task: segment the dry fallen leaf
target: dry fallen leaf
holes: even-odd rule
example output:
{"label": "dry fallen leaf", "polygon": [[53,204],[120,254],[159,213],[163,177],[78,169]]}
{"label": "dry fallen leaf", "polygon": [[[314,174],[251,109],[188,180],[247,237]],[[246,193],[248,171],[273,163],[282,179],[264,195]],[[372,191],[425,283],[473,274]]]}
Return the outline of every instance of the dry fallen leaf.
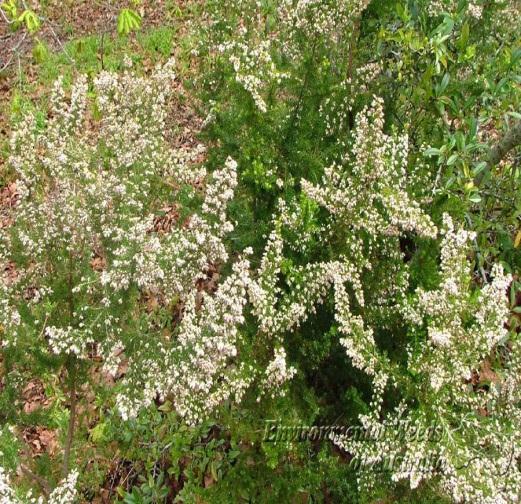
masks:
{"label": "dry fallen leaf", "polygon": [[40,426],[33,426],[25,428],[22,433],[22,437],[29,447],[33,456],[37,456],[46,453],[51,457],[56,455],[60,449],[56,431]]}
{"label": "dry fallen leaf", "polygon": [[23,405],[23,409],[26,414],[29,414],[41,408],[47,408],[50,404],[51,400],[46,397],[43,385],[41,381],[37,379],[33,379],[24,388],[22,392]]}

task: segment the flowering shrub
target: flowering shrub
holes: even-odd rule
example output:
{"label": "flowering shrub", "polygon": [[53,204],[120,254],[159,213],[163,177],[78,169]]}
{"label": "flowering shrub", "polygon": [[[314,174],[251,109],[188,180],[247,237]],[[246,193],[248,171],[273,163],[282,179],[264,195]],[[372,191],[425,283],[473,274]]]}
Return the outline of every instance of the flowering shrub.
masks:
{"label": "flowering shrub", "polygon": [[[11,375],[31,376],[29,356],[37,360],[49,353],[55,366],[64,366],[68,374],[62,385],[70,401],[69,436],[64,457],[64,470],[67,474],[80,378],[88,380],[90,367],[101,357],[105,371],[115,375],[123,357],[130,363],[116,403],[124,418],[135,415],[137,406],[149,405],[157,395],[173,394],[178,412],[192,423],[231,395],[239,396],[248,383],[243,367],[228,366],[237,352],[238,326],[242,323],[249,264],[246,258],[235,263],[232,273],[211,296],[201,286],[210,267],[229,261],[222,238],[234,228],[226,216],[226,206],[236,187],[236,163],[230,159],[208,179],[200,204],[196,185],[204,180],[205,172],[186,162],[191,157],[168,146],[165,140],[167,102],[172,93],[173,63],[157,68],[150,77],[138,77],[129,73],[119,75],[103,72],[94,80],[92,93],[84,76],[74,83],[68,100],[60,80],[54,87],[49,118],[40,125],[34,116],[27,116],[13,135],[11,162],[18,176],[19,201],[13,212],[13,223],[2,232],[2,260],[7,270],[2,285],[2,346],[5,354],[26,355],[20,363],[11,362]],[[158,326],[154,316],[139,299],[144,295],[158,299],[156,313],[183,303],[183,316],[175,335]],[[160,203],[173,203],[184,197],[185,216],[160,233]],[[199,205],[200,211],[192,214],[189,204]],[[89,105],[91,92],[94,97],[94,110]]]}
{"label": "flowering shrub", "polygon": [[[425,478],[440,476],[439,487],[458,501],[493,502],[500,494],[504,502],[516,502],[520,473],[515,461],[519,456],[517,435],[520,431],[517,390],[519,377],[517,339],[511,339],[505,326],[509,313],[506,294],[512,280],[499,265],[492,268],[493,281],[480,291],[471,289],[467,252],[468,241],[474,238],[473,233],[455,229],[451,219],[446,214],[441,249],[441,277],[439,290],[428,291],[418,288],[413,299],[407,297],[409,282],[398,237],[409,231],[435,240],[437,228],[408,192],[404,166],[407,159],[407,138],[390,138],[382,132],[382,105],[377,99],[373,106],[359,114],[353,145],[353,159],[344,169],[336,164],[325,170],[324,182],[319,187],[302,180],[302,189],[309,198],[328,209],[331,218],[321,231],[325,240],[334,241],[335,233],[341,232],[343,245],[334,261],[313,263],[287,268],[284,277],[289,290],[278,287],[283,259],[283,225],[296,226],[300,218],[282,214],[276,221],[276,229],[270,237],[259,271],[259,280],[251,287],[250,296],[262,330],[272,337],[279,337],[301,323],[329,293],[330,287],[334,289],[335,317],[342,343],[355,366],[374,376],[371,412],[361,416],[362,426],[371,431],[385,430],[389,435],[381,442],[369,443],[342,437],[334,439],[337,444],[360,459],[368,468],[361,481],[366,485],[375,484],[373,469],[376,463],[400,456],[401,464],[392,468],[392,480],[409,478],[413,489]],[[373,324],[389,317],[389,310],[401,313],[415,336],[408,348],[407,370],[390,360],[375,342]],[[443,441],[434,446],[423,440],[405,444],[399,438],[394,445],[390,442],[404,424],[425,429],[435,423],[441,423]],[[404,397],[391,416],[381,421],[387,383]],[[363,272],[383,266],[390,274],[379,290]],[[383,298],[364,313],[366,295]],[[498,357],[501,348],[508,348],[508,364]],[[421,407],[411,409],[407,406],[413,398]],[[495,371],[491,369],[492,359],[498,360]],[[490,388],[482,386],[491,379]],[[345,284],[352,288],[353,298]]]}
{"label": "flowering shrub", "polygon": [[[479,154],[485,133],[478,140],[474,137],[481,124],[497,121],[496,110],[515,107],[513,67],[518,68],[517,57],[510,60],[501,95],[491,93],[498,106],[477,111],[467,97],[479,91],[469,83],[458,88],[457,79],[488,80],[488,69],[497,68],[497,60],[477,63],[473,49],[484,44],[489,49],[512,39],[506,19],[515,6],[508,2],[486,5],[479,2],[398,2],[387,9],[382,2],[287,1],[277,4],[247,2],[214,10],[206,48],[210,56],[239,35],[244,52],[262,50],[271,70],[257,74],[255,103],[261,96],[263,107],[250,107],[227,81],[228,63],[215,60],[221,79],[210,73],[206,88],[212,95],[212,120],[207,131],[224,143],[217,151],[234,155],[255,204],[254,219],[265,222],[267,243],[248,292],[259,329],[271,340],[285,344],[285,354],[296,358],[297,377],[348,373],[340,367],[326,371],[334,352],[331,340],[336,338],[347,353],[350,364],[368,374],[373,383],[359,418],[364,427],[398,432],[403,425],[424,426],[440,422],[444,430],[441,444],[362,443],[346,438],[334,440],[352,456],[361,460],[360,488],[374,497],[382,484],[409,479],[413,489],[429,486],[457,501],[491,502],[496,494],[506,502],[518,501],[517,441],[506,442],[510,433],[517,432],[515,398],[489,401],[500,394],[496,385],[518,373],[507,299],[513,279],[497,264],[497,246],[485,266],[481,249],[477,255],[482,285],[479,289],[471,272],[473,251],[486,239],[469,231],[455,230],[444,210],[473,223],[487,218],[472,206],[485,197],[470,180],[482,167]],[[401,455],[402,465],[393,465],[389,479],[371,469]],[[294,385],[327,402],[316,386]],[[429,148],[439,133],[447,141],[442,148]],[[473,127],[458,106],[479,117]],[[499,23],[505,26],[501,36],[491,37]],[[423,159],[438,156],[437,166]],[[441,237],[441,270],[437,264]],[[335,388],[335,379],[322,386]],[[492,441],[492,424],[498,435]],[[273,79],[278,71],[285,79]]]}
{"label": "flowering shrub", "polygon": [[[515,461],[519,456],[519,412],[517,392],[519,381],[519,341],[504,328],[509,311],[505,294],[512,280],[499,265],[493,269],[493,281],[478,292],[470,287],[470,278],[466,255],[471,232],[455,230],[451,218],[445,215],[441,261],[441,281],[438,289],[429,291],[418,288],[414,297],[403,304],[403,315],[419,338],[419,344],[410,346],[406,373],[392,373],[393,384],[403,397],[394,411],[382,418],[383,390],[379,390],[374,399],[376,409],[360,419],[365,429],[386,434],[372,443],[339,437],[334,441],[361,459],[362,465],[371,466],[389,459],[400,460],[392,470],[392,480],[409,479],[413,489],[425,478],[439,477],[439,486],[457,502],[517,502],[521,474]],[[441,439],[434,444],[431,439],[408,439],[406,444],[392,436],[404,426],[413,426],[415,432],[424,432],[432,425],[440,426]],[[363,477],[364,484],[371,484],[371,478],[366,473]],[[419,407],[412,409],[409,405],[414,397]],[[412,395],[402,394],[404,390],[411,391]]]}
{"label": "flowering shrub", "polygon": [[[493,281],[480,290],[472,289],[467,256],[468,244],[474,237],[474,233],[455,229],[450,217],[445,213],[441,257],[440,285],[438,289],[428,291],[418,288],[412,299],[406,295],[410,284],[398,238],[407,231],[435,239],[438,229],[408,194],[403,164],[407,158],[407,138],[393,139],[382,133],[382,104],[376,101],[372,108],[363,112],[358,119],[353,147],[354,159],[347,165],[348,175],[336,164],[326,170],[322,185],[314,186],[302,180],[302,188],[308,197],[328,209],[332,218],[324,228],[324,240],[333,240],[335,230],[341,230],[345,249],[340,249],[336,261],[308,264],[285,271],[286,291],[277,286],[283,259],[282,221],[294,227],[298,218],[280,217],[277,230],[270,237],[260,270],[260,282],[254,285],[251,297],[263,331],[274,336],[282,334],[301,322],[328,295],[330,286],[334,289],[335,319],[343,345],[354,366],[373,376],[373,395],[370,412],[360,417],[363,427],[371,432],[385,432],[388,436],[370,443],[347,437],[336,437],[334,442],[362,461],[361,484],[370,489],[375,483],[374,466],[389,459],[401,461],[391,469],[391,480],[409,479],[413,489],[425,478],[438,478],[439,487],[457,502],[471,501],[484,502],[517,502],[521,474],[515,461],[519,456],[520,413],[517,392],[520,373],[518,340],[505,328],[509,315],[506,294],[513,279],[497,264],[492,270]],[[401,313],[413,336],[407,350],[406,369],[389,359],[375,341],[373,324],[389,316],[389,310]],[[397,435],[404,426],[414,426],[415,432],[425,431],[434,424],[441,426],[441,442],[435,445],[424,439],[404,444]],[[381,262],[391,274],[380,291],[364,273]],[[394,387],[402,402],[384,417],[384,402],[388,387]],[[367,285],[372,285],[367,295],[383,298],[385,302],[375,303],[363,316]],[[410,408],[411,400],[420,407]],[[354,298],[346,287],[350,285]]]}
{"label": "flowering shrub", "polygon": [[[0,250],[4,274],[0,283],[1,415],[11,427],[0,430],[0,502],[87,502],[99,493],[128,502],[273,502],[277,501],[372,502],[376,499],[417,502],[519,503],[521,446],[519,307],[519,200],[515,129],[520,54],[510,19],[519,8],[511,2],[341,0],[207,1],[182,45],[197,39],[180,67],[191,80],[182,92],[171,60],[147,72],[129,72],[133,60],[125,57],[121,73],[104,71],[54,83],[48,112],[28,113],[14,126],[8,152],[16,199],[2,214]],[[258,423],[275,418],[293,424],[350,424],[376,436],[371,441],[344,433],[323,441],[268,443]],[[196,139],[175,135],[185,127],[182,107],[190,88],[197,96],[205,119]],[[57,431],[56,450],[30,458],[17,446],[30,445],[33,424]],[[35,412],[25,397],[36,381],[48,398]],[[27,482],[33,478],[43,497],[26,496]],[[436,441],[418,435],[435,427]],[[258,482],[270,480],[273,489],[260,491]]]}
{"label": "flowering shrub", "polygon": [[45,502],[48,504],[71,504],[77,501],[77,495],[76,484],[78,476],[78,471],[72,471],[65,480],[64,480],[53,490],[48,499],[44,501],[43,497],[35,498],[30,495],[26,495],[24,499],[18,498],[15,491],[10,485],[9,480],[4,471],[0,466],[0,503],[5,504],[42,504]]}

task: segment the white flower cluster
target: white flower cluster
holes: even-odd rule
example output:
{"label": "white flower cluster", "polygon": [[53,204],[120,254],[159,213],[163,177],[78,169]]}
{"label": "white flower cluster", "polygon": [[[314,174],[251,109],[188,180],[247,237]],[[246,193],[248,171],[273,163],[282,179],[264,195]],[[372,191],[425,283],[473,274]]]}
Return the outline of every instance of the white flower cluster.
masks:
{"label": "white flower cluster", "polygon": [[[76,487],[79,474],[77,470],[72,470],[68,475],[51,493],[48,500],[47,499],[47,504],[71,504],[75,502],[77,497],[77,491]],[[41,498],[38,503],[39,504],[44,502]]]}
{"label": "white flower cluster", "polygon": [[277,337],[301,324],[310,313],[314,313],[318,304],[322,303],[331,286],[335,283],[350,281],[359,297],[363,301],[359,275],[357,271],[350,263],[338,261],[310,264],[300,267],[296,267],[286,277],[285,282],[289,289],[287,293],[283,295],[283,290],[279,282],[283,258],[283,240],[275,229],[270,236],[258,272],[258,278],[251,282],[249,289],[250,300],[253,306],[253,312],[258,318],[260,330],[269,335]]}
{"label": "white flower cluster", "polygon": [[521,15],[521,6],[520,2],[513,0],[515,1],[495,2],[494,6],[496,10],[495,14],[492,18],[492,26],[491,28],[493,33],[501,33],[502,35],[511,33],[514,37],[518,30],[518,20]]}
{"label": "white flower cluster", "polygon": [[441,258],[441,284],[437,290],[429,291],[418,289],[416,304],[405,304],[404,315],[412,324],[421,325],[424,319],[428,318],[427,332],[429,340],[426,344],[425,352],[417,362],[410,362],[415,370],[429,375],[431,387],[438,393],[443,386],[455,390],[461,390],[463,381],[470,379],[474,368],[487,357],[498,344],[505,342],[508,332],[504,325],[509,313],[506,298],[506,291],[512,280],[511,275],[505,275],[501,266],[495,265],[492,271],[494,277],[491,283],[482,288],[475,307],[469,299],[470,276],[468,271],[467,252],[468,241],[473,238],[473,234],[461,229],[455,230],[451,218],[445,213]]}
{"label": "white flower cluster", "polygon": [[[448,13],[451,14],[456,12],[459,6],[457,0],[431,0],[427,7],[427,12],[432,16],[438,16],[444,13]],[[468,15],[476,19],[477,20],[481,19],[483,12],[483,6],[478,2],[472,1],[468,1],[467,11]],[[506,5],[511,2],[504,2],[503,5],[500,2],[500,6]]]}
{"label": "white flower cluster", "polygon": [[334,46],[339,44],[343,36],[353,28],[353,23],[368,6],[371,0],[343,0],[339,1],[321,0],[283,0],[279,3],[278,10],[279,21],[284,37],[282,50],[293,59],[297,58],[299,53],[298,40],[304,38],[307,42],[320,40],[329,45]]}
{"label": "white flower cluster", "polygon": [[138,162],[149,170],[159,172],[160,168],[156,163],[164,162],[170,151],[164,152],[164,133],[166,128],[167,108],[167,100],[172,94],[172,86],[175,78],[174,69],[174,60],[170,60],[165,65],[156,68],[151,77],[140,77],[127,71],[122,75],[109,72],[101,72],[96,78],[94,84],[97,95],[97,106],[103,118],[101,135],[113,154],[108,161],[115,169],[130,168]]}
{"label": "white flower cluster", "polygon": [[[415,298],[405,303],[403,310],[404,317],[417,330],[425,330],[426,340],[409,355],[408,373],[397,378],[397,369],[392,370],[394,384],[402,390],[412,389],[420,408],[409,409],[404,401],[395,411],[382,419],[380,415],[383,393],[375,393],[373,412],[360,418],[365,429],[391,434],[367,443],[347,437],[336,437],[335,442],[356,457],[364,469],[363,485],[371,485],[371,469],[375,464],[396,461],[391,467],[392,480],[408,479],[413,489],[423,480],[434,478],[442,490],[452,496],[454,502],[474,502],[488,504],[495,502],[516,503],[520,500],[521,472],[516,462],[521,454],[521,411],[520,405],[521,359],[521,341],[504,328],[509,314],[506,292],[513,278],[496,265],[492,270],[493,280],[476,293],[471,288],[471,276],[467,259],[469,241],[474,234],[454,227],[449,216],[445,214],[440,268],[441,279],[439,288],[431,291],[417,290]],[[409,432],[425,432],[434,425],[438,428],[440,437],[436,440],[417,437],[399,438],[405,426],[413,428]]]}
{"label": "white flower cluster", "polygon": [[483,6],[479,5],[474,2],[469,2],[468,9],[468,11],[469,15],[479,20],[482,16],[483,10]]}
{"label": "white flower cluster", "polygon": [[0,346],[4,347],[9,345],[13,339],[18,338],[18,331],[21,321],[20,313],[17,308],[10,303],[9,297],[10,291],[7,284],[3,283],[0,283],[0,290],[1,294],[0,303],[0,322],[4,333],[12,336],[9,338],[3,337],[0,342]]}
{"label": "white flower cluster", "polygon": [[244,356],[239,355],[240,338],[239,329],[244,320],[244,309],[247,301],[246,292],[249,282],[249,260],[243,259],[234,264],[232,273],[219,287],[213,295],[202,293],[198,301],[195,291],[187,298],[183,318],[180,323],[173,342],[169,347],[164,346],[157,352],[155,360],[148,360],[136,369],[139,379],[131,373],[125,380],[129,390],[118,397],[118,406],[123,418],[134,417],[142,406],[150,405],[157,396],[171,399],[176,410],[190,425],[201,421],[226,399],[233,398],[239,402],[254,376],[253,370],[242,361]]}
{"label": "white flower cluster", "polygon": [[0,504],[15,504],[18,500],[14,491],[10,485],[10,482],[8,476],[5,472],[4,468],[0,467]]}
{"label": "white flower cluster", "polygon": [[[273,399],[277,396],[284,396],[286,392],[282,388],[286,382],[287,382],[296,374],[297,370],[291,366],[288,367],[286,357],[286,351],[282,346],[275,349],[274,357],[269,363],[265,371],[265,375],[261,383],[261,394],[268,392]],[[257,400],[260,401],[260,395]]]}
{"label": "white flower cluster", "polygon": [[65,328],[50,326],[45,327],[45,334],[48,338],[49,345],[53,353],[58,354],[74,354],[78,356],[84,355],[88,343],[93,343],[94,340],[90,337],[86,337],[81,331],[75,330],[70,326]]}
{"label": "white flower cluster", "polygon": [[351,162],[343,169],[335,164],[326,169],[322,186],[315,186],[302,179],[302,188],[306,194],[344,221],[349,222],[351,227],[356,230],[364,229],[371,235],[396,235],[404,231],[412,231],[422,236],[436,238],[437,230],[428,215],[422,211],[416,199],[409,195],[407,184],[408,138],[404,136],[396,138],[386,135],[383,131],[384,122],[383,101],[376,97],[371,107],[358,114]]}
{"label": "white flower cluster", "polygon": [[11,487],[9,478],[4,469],[0,466],[0,504],[74,504],[77,500],[77,490],[76,486],[79,473],[75,470],[71,471],[65,479],[61,481],[59,485],[52,491],[47,500],[44,500],[43,497],[35,498],[30,495],[26,495],[23,499],[18,497],[14,489]]}
{"label": "white flower cluster", "polygon": [[287,76],[283,73],[278,71],[270,53],[271,45],[269,40],[263,40],[253,47],[244,42],[230,41],[219,45],[218,50],[222,53],[229,54],[229,60],[233,67],[236,81],[250,94],[257,108],[264,114],[267,110],[267,105],[262,96],[264,90],[272,83],[280,83],[282,79]]}
{"label": "white flower cluster", "polygon": [[376,63],[369,63],[356,69],[352,77],[348,77],[341,82],[324,101],[320,106],[319,112],[326,122],[326,128],[325,135],[331,137],[343,134],[348,125],[349,114],[352,113],[356,100],[369,92],[369,86],[376,80],[382,69],[380,64]]}
{"label": "white flower cluster", "polygon": [[227,204],[234,198],[234,191],[237,185],[237,164],[232,158],[228,157],[222,170],[216,170],[212,176],[211,183],[207,188],[202,208],[203,211],[210,216],[217,216],[218,219],[214,227],[215,232],[221,237],[233,230],[233,224],[227,220],[226,213]]}

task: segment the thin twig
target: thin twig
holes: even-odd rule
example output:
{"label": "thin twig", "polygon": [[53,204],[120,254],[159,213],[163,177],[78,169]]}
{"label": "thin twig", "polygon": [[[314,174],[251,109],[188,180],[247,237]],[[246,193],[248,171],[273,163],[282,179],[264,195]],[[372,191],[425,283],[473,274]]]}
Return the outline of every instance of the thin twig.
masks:
{"label": "thin twig", "polygon": [[17,52],[18,73],[18,81],[20,92],[22,89],[22,77],[20,56]]}
{"label": "thin twig", "polygon": [[70,361],[68,366],[70,386],[69,394],[70,398],[70,410],[68,428],[66,442],[64,452],[63,465],[62,474],[64,478],[69,474],[69,468],[70,456],[75,427],[76,417],[76,407],[77,403],[76,390],[76,366],[75,357],[73,356]]}
{"label": "thin twig", "polygon": [[21,470],[34,481],[38,482],[45,497],[49,496],[51,491],[49,485],[45,479],[40,476],[29,469],[25,464],[21,464],[20,467]]}
{"label": "thin twig", "polygon": [[52,27],[50,22],[48,20],[47,24],[56,41],[57,41],[63,52],[72,64],[76,64],[75,60],[71,57],[67,50]]}
{"label": "thin twig", "polygon": [[14,55],[11,55],[7,62],[0,68],[0,72],[1,72],[7,68],[10,64],[14,57]]}
{"label": "thin twig", "polygon": [[104,44],[105,32],[103,32],[101,36],[100,49],[100,56],[101,66],[101,70],[104,70]]}
{"label": "thin twig", "polygon": [[0,13],[2,16],[4,20],[7,24],[12,24],[16,21],[12,20],[9,20],[5,14],[2,8],[0,8]]}
{"label": "thin twig", "polygon": [[[476,237],[474,237],[473,242],[476,254],[478,268],[483,280],[485,285],[488,284],[488,280],[487,275],[483,267],[482,262],[482,258],[479,247]],[[472,227],[473,226],[471,218],[467,214],[466,219],[470,227]]]}

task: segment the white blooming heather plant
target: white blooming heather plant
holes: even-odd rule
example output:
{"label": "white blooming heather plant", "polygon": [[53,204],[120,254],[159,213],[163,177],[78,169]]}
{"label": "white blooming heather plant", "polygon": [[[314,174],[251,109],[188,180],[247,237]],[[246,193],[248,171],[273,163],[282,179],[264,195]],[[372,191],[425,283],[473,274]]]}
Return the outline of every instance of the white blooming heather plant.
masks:
{"label": "white blooming heather plant", "polygon": [[[450,217],[445,215],[441,256],[441,279],[438,289],[428,291],[418,288],[414,297],[404,304],[403,314],[420,344],[410,348],[407,367],[394,384],[403,400],[393,412],[382,418],[380,408],[385,395],[379,392],[375,411],[361,417],[362,425],[370,431],[383,433],[372,442],[340,436],[334,441],[360,459],[362,470],[361,482],[370,486],[374,476],[372,468],[389,464],[392,481],[409,480],[411,488],[416,488],[422,481],[431,479],[456,502],[518,502],[520,497],[521,473],[518,463],[520,452],[521,415],[519,389],[521,373],[521,350],[519,338],[505,328],[509,312],[506,293],[512,279],[500,266],[494,266],[492,281],[479,290],[472,288],[467,255],[472,233],[455,228]],[[436,427],[438,436],[432,439],[424,434],[432,427]],[[412,438],[401,438],[397,432],[416,432]]]}
{"label": "white blooming heather plant", "polygon": [[32,496],[31,493],[23,497],[19,497],[11,485],[9,478],[2,467],[0,467],[0,504],[74,504],[77,500],[77,491],[76,487],[78,476],[78,471],[73,471],[52,491],[47,499],[41,497],[37,498]]}
{"label": "white blooming heather plant", "polygon": [[271,45],[269,40],[259,41],[258,46],[250,48],[246,43],[234,41],[226,42],[218,46],[218,51],[227,55],[235,73],[235,79],[251,96],[258,110],[264,114],[267,110],[267,105],[263,96],[269,88],[270,84],[280,84],[281,80],[287,76],[283,73],[277,70],[270,53]]}
{"label": "white blooming heather plant", "polygon": [[[284,348],[279,347],[275,349],[273,361],[272,359],[266,368],[265,374],[261,383],[261,394],[266,393],[271,393],[272,399],[280,395],[284,395],[286,391],[283,385],[287,382],[296,374],[297,370],[293,367],[287,364],[286,352]],[[258,397],[257,401],[260,401],[260,397]]]}
{"label": "white blooming heather plant", "polygon": [[[68,472],[80,380],[88,379],[90,367],[100,358],[106,372],[115,373],[123,359],[128,360],[129,370],[117,403],[125,419],[137,411],[130,394],[139,395],[137,387],[145,380],[139,405],[147,405],[158,395],[174,394],[179,413],[192,423],[200,420],[202,415],[231,395],[239,397],[248,383],[244,366],[230,365],[237,353],[236,344],[249,277],[247,259],[239,260],[213,295],[203,287],[209,270],[229,261],[223,238],[234,228],[225,213],[236,186],[236,163],[230,159],[207,180],[204,171],[189,161],[202,151],[198,146],[193,154],[171,148],[165,140],[168,108],[173,92],[173,61],[144,76],[103,72],[90,85],[85,77],[78,77],[68,94],[61,80],[55,83],[49,116],[40,123],[33,114],[26,117],[12,136],[10,162],[16,172],[20,199],[13,211],[13,224],[1,231],[1,257],[4,268],[1,305],[2,351],[24,357],[10,369],[31,379],[31,363],[49,355],[56,366],[66,370],[63,386],[70,406],[69,427],[64,454],[64,474]],[[174,334],[171,325],[157,326],[157,313],[172,313],[180,308],[181,321]],[[177,215],[163,227],[160,208],[176,208]],[[155,299],[155,304],[146,304],[145,299]]]}
{"label": "white blooming heather plant", "polygon": [[[133,502],[375,502],[519,504],[521,483],[521,332],[520,125],[519,2],[474,0],[221,0],[141,3],[140,17],[157,11],[138,34],[102,35],[66,44],[67,59],[37,40],[31,72],[25,72],[25,1],[0,0],[0,16],[11,28],[0,36],[20,62],[15,76],[8,58],[0,74],[18,85],[8,92],[13,123],[0,129],[0,156],[7,153],[0,201],[0,503]],[[33,108],[23,96],[28,81],[63,74]],[[37,13],[43,18],[60,3],[43,2]],[[163,60],[176,53],[179,64]],[[8,129],[11,142],[1,142]]]}
{"label": "white blooming heather plant", "polygon": [[[404,266],[399,238],[409,231],[428,238],[436,237],[436,227],[411,194],[407,172],[407,138],[384,135],[382,104],[376,99],[373,107],[365,110],[358,117],[351,156],[346,157],[345,167],[335,164],[326,170],[323,182],[316,186],[302,179],[303,191],[309,200],[329,211],[328,219],[307,236],[295,238],[303,218],[302,207],[293,208],[281,203],[256,278],[250,283],[249,294],[260,329],[266,336],[280,344],[288,332],[295,330],[317,311],[318,307],[329,299],[334,304],[334,319],[344,347],[354,366],[374,376],[374,387],[382,393],[393,366],[375,341],[371,323],[382,323],[392,311],[397,312],[393,304],[404,297],[408,284],[407,270]],[[327,260],[299,263],[289,259],[297,250],[306,251],[306,240],[327,243],[336,243],[334,253]],[[283,360],[282,348],[267,369],[277,367],[278,371],[264,381],[282,383],[291,378],[294,373]],[[375,286],[372,274],[385,279]],[[299,247],[293,246],[296,238]]]}
{"label": "white blooming heather plant", "polygon": [[[314,235],[336,244],[332,260],[296,265],[284,258],[285,238],[295,236],[284,229],[299,226],[299,212],[282,203],[256,279],[250,286],[250,297],[262,331],[273,338],[282,339],[285,333],[299,326],[333,291],[334,319],[344,347],[353,365],[373,378],[371,413],[361,416],[362,425],[369,431],[385,431],[387,436],[374,442],[338,437],[335,442],[362,462],[361,486],[375,485],[374,468],[390,459],[399,461],[391,465],[391,480],[410,479],[412,489],[424,479],[434,478],[441,492],[449,493],[456,502],[493,502],[498,494],[506,502],[517,502],[520,472],[516,462],[519,456],[520,416],[518,390],[520,372],[518,340],[511,340],[505,326],[509,312],[506,301],[506,292],[512,278],[496,265],[492,272],[493,280],[480,290],[472,289],[468,258],[468,242],[474,238],[471,232],[455,229],[449,216],[445,215],[441,253],[440,288],[428,291],[418,288],[412,300],[406,295],[411,284],[399,238],[412,234],[434,241],[439,232],[411,191],[413,179],[408,176],[407,138],[384,134],[382,103],[378,99],[358,116],[351,155],[346,156],[345,166],[335,164],[327,169],[322,183],[317,185],[301,180],[306,196],[329,211],[329,220]],[[397,318],[402,317],[418,345],[411,344],[406,369],[388,357],[375,338],[375,333]],[[441,427],[441,442],[433,445],[432,440],[404,441],[399,434],[406,426],[425,431],[436,423]],[[393,414],[382,417],[389,386],[403,399]],[[385,279],[374,283],[374,273]],[[411,401],[421,406],[410,408]]]}

